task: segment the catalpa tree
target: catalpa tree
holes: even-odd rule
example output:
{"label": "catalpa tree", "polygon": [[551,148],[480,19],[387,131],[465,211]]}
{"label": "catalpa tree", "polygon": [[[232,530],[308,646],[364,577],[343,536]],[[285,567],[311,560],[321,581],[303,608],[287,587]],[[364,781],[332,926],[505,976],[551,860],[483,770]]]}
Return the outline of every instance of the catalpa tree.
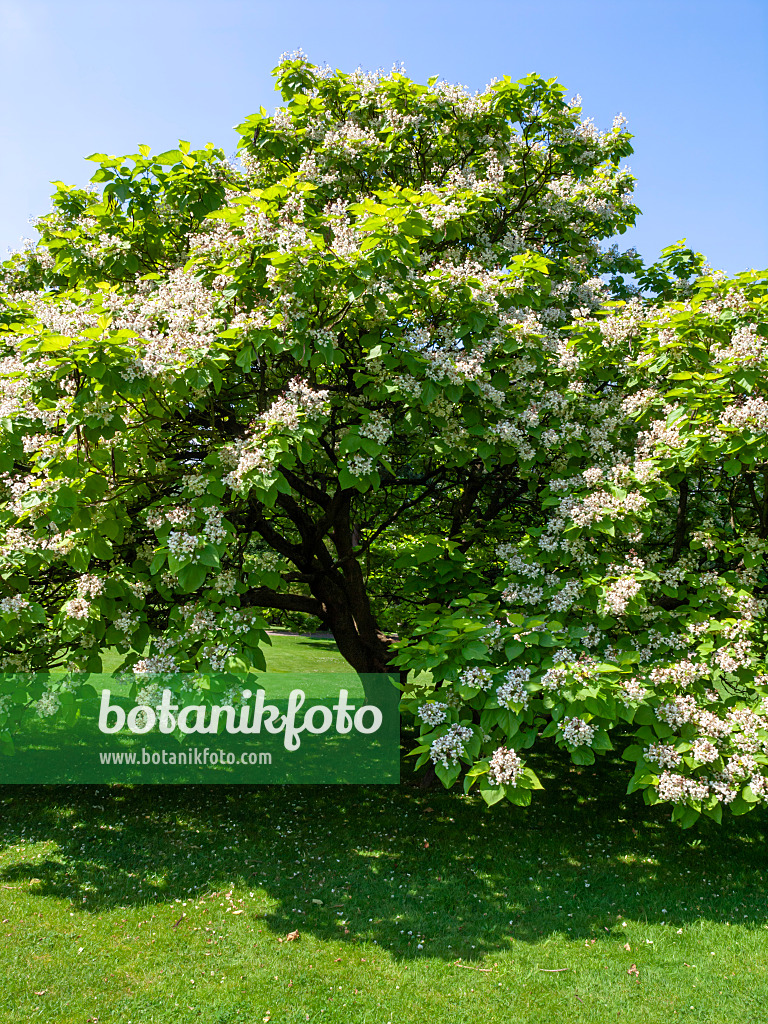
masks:
{"label": "catalpa tree", "polygon": [[[243,122],[237,167],[211,146],[118,158],[100,154],[90,190],[58,185],[51,213],[38,222],[40,241],[4,266],[1,454],[3,462],[1,645],[5,672],[16,674],[1,708],[12,723],[26,704],[43,714],[71,713],[104,648],[121,650],[136,687],[154,673],[208,674],[263,666],[263,608],[306,613],[331,630],[345,659],[360,673],[400,670],[406,708],[422,721],[420,752],[446,784],[477,782],[485,799],[527,803],[538,781],[522,758],[539,737],[568,748],[578,764],[611,747],[610,729],[635,730],[636,787],[675,804],[678,818],[751,807],[766,798],[759,567],[767,519],[758,411],[736,415],[759,398],[764,278],[721,281],[681,245],[645,273],[636,255],[600,245],[634,223],[633,178],[620,162],[632,150],[622,117],[601,133],[555,80],[504,78],[477,95],[435,80],[419,86],[403,74],[331,73],[294,54],[275,70],[284,105],[271,117],[263,109]],[[23,683],[23,672],[70,669],[63,681]]]}

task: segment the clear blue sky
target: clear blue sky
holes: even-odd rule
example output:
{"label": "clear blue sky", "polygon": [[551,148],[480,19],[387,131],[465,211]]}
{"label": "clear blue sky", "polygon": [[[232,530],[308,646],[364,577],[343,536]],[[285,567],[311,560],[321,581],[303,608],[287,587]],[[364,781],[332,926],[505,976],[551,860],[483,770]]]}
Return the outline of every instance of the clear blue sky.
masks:
{"label": "clear blue sky", "polygon": [[51,179],[84,185],[94,168],[82,159],[91,152],[129,153],[141,142],[163,151],[182,137],[196,146],[211,141],[233,154],[237,140],[231,127],[262,104],[271,112],[277,101],[270,73],[282,53],[302,47],[313,62],[343,69],[388,67],[400,60],[418,81],[434,74],[476,89],[505,74],[518,78],[532,71],[558,78],[572,94],[581,93],[585,112],[607,129],[615,112],[623,112],[635,137],[635,154],[626,161],[638,179],[637,200],[644,212],[637,229],[620,239],[652,260],[662,247],[682,237],[726,272],[768,267],[768,1],[650,0],[585,2],[501,0],[286,0],[121,0],[0,0],[0,259],[34,233],[28,218],[48,211]]}

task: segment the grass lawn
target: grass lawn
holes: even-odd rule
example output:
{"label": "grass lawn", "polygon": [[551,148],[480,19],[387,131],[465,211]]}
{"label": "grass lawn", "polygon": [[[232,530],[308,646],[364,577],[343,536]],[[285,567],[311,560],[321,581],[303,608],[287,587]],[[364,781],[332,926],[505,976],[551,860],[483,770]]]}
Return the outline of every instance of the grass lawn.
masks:
{"label": "grass lawn", "polygon": [[[353,674],[353,670],[338,651],[334,641],[320,638],[288,634],[270,636],[272,644],[263,648],[266,659],[268,672],[308,672]],[[112,674],[124,660],[124,655],[112,650],[102,655],[103,673]],[[113,692],[127,692],[127,684],[119,683],[113,687]],[[64,674],[64,669],[52,672],[54,676]]]}
{"label": "grass lawn", "polygon": [[[0,787],[0,1021],[87,1024],[338,1022],[342,1024],[518,1024],[697,1021],[764,1024],[768,1017],[767,817],[763,813],[682,832],[668,822],[668,812],[623,796],[622,778],[604,762],[583,770],[552,758],[535,764],[547,787],[529,810],[505,806],[488,809],[476,798],[415,787],[406,764],[401,787]],[[306,657],[335,656],[323,642],[277,637],[269,670],[310,668]]]}

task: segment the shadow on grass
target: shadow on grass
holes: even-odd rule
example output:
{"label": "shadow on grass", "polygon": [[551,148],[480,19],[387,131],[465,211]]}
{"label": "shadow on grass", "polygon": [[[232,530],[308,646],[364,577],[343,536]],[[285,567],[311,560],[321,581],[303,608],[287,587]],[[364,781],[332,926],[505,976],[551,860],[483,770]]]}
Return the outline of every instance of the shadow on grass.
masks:
{"label": "shadow on grass", "polygon": [[[233,888],[265,891],[272,906],[264,919],[277,937],[297,928],[322,940],[372,941],[405,959],[424,953],[448,959],[479,957],[506,949],[511,938],[536,943],[557,932],[574,939],[604,939],[620,933],[623,919],[679,928],[699,919],[768,928],[765,892],[767,817],[762,811],[717,826],[708,820],[685,832],[669,822],[669,807],[647,808],[636,796],[624,797],[629,768],[616,760],[580,770],[557,754],[534,763],[547,787],[527,810],[504,805],[488,809],[477,799],[416,786],[408,763],[400,787],[272,786],[0,787],[0,840],[5,851],[15,845],[16,862],[0,870],[0,885],[25,885],[38,895],[71,903],[71,909],[84,913],[195,898]],[[18,851],[20,844],[53,843],[41,861]]]}

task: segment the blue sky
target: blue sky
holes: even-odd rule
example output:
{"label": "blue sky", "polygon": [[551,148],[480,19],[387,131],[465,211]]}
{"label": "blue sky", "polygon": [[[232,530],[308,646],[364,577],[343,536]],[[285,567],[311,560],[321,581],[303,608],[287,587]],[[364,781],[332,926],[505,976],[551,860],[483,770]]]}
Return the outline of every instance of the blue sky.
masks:
{"label": "blue sky", "polygon": [[313,62],[343,69],[388,67],[402,60],[410,77],[425,81],[432,73],[475,89],[507,73],[516,79],[532,71],[558,79],[583,100],[584,112],[606,129],[619,111],[628,118],[636,153],[626,161],[638,179],[636,200],[644,212],[637,228],[619,239],[653,260],[662,247],[684,237],[716,267],[734,273],[746,268],[768,268],[768,30],[768,4],[763,0],[734,0],[726,5],[705,0],[619,0],[522,2],[518,0],[353,0],[294,0],[288,3],[233,0],[84,1],[0,0],[0,258],[34,232],[28,218],[48,211],[51,179],[84,185],[95,168],[82,159],[91,152],[130,153],[143,141],[159,152],[186,138],[195,146],[211,141],[233,154],[237,140],[231,127],[262,105],[271,111],[277,102],[270,73],[282,53],[302,47]]}

